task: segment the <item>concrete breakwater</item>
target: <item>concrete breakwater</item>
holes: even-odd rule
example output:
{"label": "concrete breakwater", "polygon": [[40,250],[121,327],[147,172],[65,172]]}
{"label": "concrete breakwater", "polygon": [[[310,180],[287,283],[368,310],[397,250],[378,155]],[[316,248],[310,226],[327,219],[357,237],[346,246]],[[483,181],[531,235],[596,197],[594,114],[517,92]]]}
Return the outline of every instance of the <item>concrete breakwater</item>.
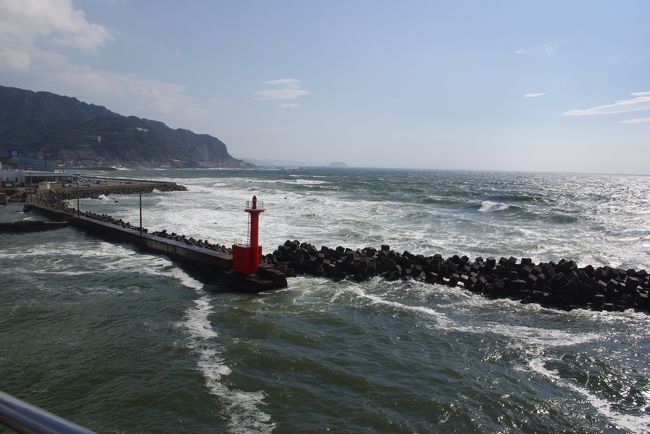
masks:
{"label": "concrete breakwater", "polygon": [[174,191],[188,191],[185,186],[171,182],[154,182],[150,181],[133,180],[113,184],[91,185],[83,185],[78,188],[75,186],[65,188],[58,191],[52,191],[49,195],[54,200],[58,199],[65,200],[80,198],[98,198],[102,195],[112,195],[144,194],[150,193],[156,190],[163,192]]}
{"label": "concrete breakwater", "polygon": [[400,254],[384,244],[380,249],[368,248],[354,250],[340,246],[334,249],[323,246],[319,251],[312,244],[288,240],[272,253],[266,255],[266,261],[276,265],[289,276],[297,274],[325,277],[336,281],[346,279],[361,281],[378,276],[388,281],[408,279],[463,288],[490,298],[508,298],[527,303],[537,303],[545,307],[567,310],[579,308],[595,310],[620,311],[631,308],[646,312],[650,311],[649,293],[650,289],[649,275],[646,270],[620,269],[607,266],[596,268],[590,265],[579,267],[573,260],[565,260],[535,263],[529,258],[517,259],[513,257],[496,259],[491,257],[470,259],[466,256],[444,258],[439,253],[432,256],[415,255],[406,251]]}
{"label": "concrete breakwater", "polygon": [[21,233],[34,232],[58,229],[64,227],[66,227],[70,224],[66,222],[60,222],[38,221],[30,220],[28,221],[4,222],[0,224],[0,233]]}
{"label": "concrete breakwater", "polygon": [[[169,234],[166,230],[149,232],[147,228],[143,227],[142,232],[156,237],[160,237],[179,242],[192,246],[209,249],[214,251],[231,254],[231,249],[223,245],[211,243],[207,240],[197,239],[173,232]],[[115,218],[106,214],[100,214],[88,211],[80,211],[77,215],[119,226],[123,229],[127,229],[139,231],[141,227],[133,225],[129,222],[119,218]],[[61,209],[71,215],[76,215],[77,212],[67,204],[63,203]]]}
{"label": "concrete breakwater", "polygon": [[[188,191],[185,186],[171,182],[137,181],[131,184],[120,184],[96,186],[95,185],[79,187],[78,192],[76,187],[70,187],[57,191],[50,191],[37,195],[31,203],[40,203],[48,208],[57,209],[70,216],[81,216],[116,225],[123,229],[140,230],[140,227],[122,219],[113,217],[104,213],[100,214],[89,211],[78,211],[65,201],[77,198],[90,198],[97,199],[100,195],[141,194],[151,193],[155,189],[159,191]],[[179,234],[163,231],[153,231],[151,235],[179,242],[220,252],[230,253],[230,249],[223,245],[211,243],[206,240],[196,239]],[[142,233],[149,233],[149,229],[142,227]]]}
{"label": "concrete breakwater", "polygon": [[230,249],[222,245],[210,243],[206,240],[199,240],[174,233],[168,234],[166,230],[150,232],[145,228],[141,228],[121,219],[109,215],[78,211],[68,205],[68,195],[63,192],[51,192],[38,195],[29,202],[29,206],[36,212],[58,221],[65,221],[88,232],[114,242],[126,242],[148,251],[164,254],[183,264],[188,268],[227,284],[231,287],[246,292],[256,292],[287,287],[286,276],[271,264],[262,264],[255,274],[242,274],[233,271],[233,259]]}
{"label": "concrete breakwater", "polygon": [[[39,196],[41,202],[50,208],[57,209],[70,216],[81,216],[106,223],[115,225],[125,229],[140,231],[140,227],[122,219],[113,217],[104,213],[100,214],[89,211],[77,211],[66,202],[66,195],[55,192]],[[173,233],[169,233],[165,230],[160,231],[154,231],[150,233],[152,236],[164,238],[189,245],[208,249],[219,252],[230,254],[231,249],[223,245],[211,243],[207,240],[197,239],[180,234]],[[145,234],[149,234],[149,229],[143,227],[141,231]]]}

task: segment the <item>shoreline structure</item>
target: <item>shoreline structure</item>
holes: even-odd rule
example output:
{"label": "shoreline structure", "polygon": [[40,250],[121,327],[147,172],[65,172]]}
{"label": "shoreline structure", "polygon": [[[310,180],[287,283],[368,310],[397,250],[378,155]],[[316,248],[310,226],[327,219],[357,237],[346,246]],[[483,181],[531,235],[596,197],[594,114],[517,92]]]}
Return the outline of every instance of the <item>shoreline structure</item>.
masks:
{"label": "shoreline structure", "polygon": [[272,264],[262,264],[255,274],[236,273],[233,269],[233,259],[231,249],[225,246],[172,233],[168,234],[165,230],[151,233],[146,229],[109,215],[83,211],[70,207],[65,201],[80,198],[97,198],[101,195],[118,194],[142,194],[150,193],[155,189],[159,191],[187,191],[186,187],[172,182],[164,182],[129,180],[127,182],[104,185],[97,185],[68,187],[53,191],[42,192],[27,198],[26,206],[36,212],[56,221],[64,221],[83,230],[111,241],[130,243],[141,249],[166,255],[192,270],[245,292],[257,292],[287,287],[286,276]]}
{"label": "shoreline structure", "polygon": [[318,251],[312,244],[287,240],[278,250],[266,255],[266,262],[275,264],[290,277],[300,274],[328,278],[335,281],[350,279],[360,282],[378,277],[391,281],[412,279],[416,281],[462,288],[489,298],[507,298],[526,303],[536,303],[544,307],[565,310],[580,308],[599,311],[622,311],[631,308],[650,313],[650,277],[646,270],[622,269],[606,266],[594,268],[591,264],[580,268],[574,261],[565,259],[534,264],[530,258],[522,258],[519,262],[513,257],[496,259],[492,257],[471,260],[466,256],[455,255],[445,259],[439,254],[426,257],[405,251],[401,254],[390,249],[389,245],[382,245],[379,250],[371,247],[354,250],[339,246],[334,249],[324,246]]}
{"label": "shoreline structure", "polygon": [[286,277],[305,275],[328,278],[335,281],[346,279],[362,281],[378,277],[390,281],[407,279],[462,288],[489,298],[507,298],[527,303],[537,303],[544,307],[568,310],[580,308],[592,310],[621,311],[630,308],[650,313],[650,276],[646,270],[622,269],[607,266],[595,267],[588,265],[580,268],[574,261],[565,259],[534,264],[530,258],[477,258],[470,260],[467,256],[444,258],[439,254],[426,257],[408,252],[398,253],[385,244],[379,250],[371,247],[354,250],[339,246],[334,249],[324,246],[319,250],[309,243],[288,240],[274,251],[263,256],[263,262],[257,274],[246,275],[232,271],[232,248],[164,230],[150,233],[145,229],[105,214],[78,211],[70,207],[65,201],[78,198],[97,198],[101,195],[150,193],[155,189],[162,191],[187,191],[184,186],[171,182],[145,181],[129,179],[101,178],[119,183],[73,187],[37,194],[27,202],[35,211],[57,220],[62,220],[113,241],[129,242],[141,248],[165,254],[189,266],[230,283],[240,289],[255,292],[286,287]]}

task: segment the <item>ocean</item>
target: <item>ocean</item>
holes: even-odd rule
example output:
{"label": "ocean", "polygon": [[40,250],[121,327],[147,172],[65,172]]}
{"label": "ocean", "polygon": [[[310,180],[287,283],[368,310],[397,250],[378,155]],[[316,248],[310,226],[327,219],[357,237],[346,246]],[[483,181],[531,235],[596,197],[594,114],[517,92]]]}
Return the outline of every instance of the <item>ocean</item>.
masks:
{"label": "ocean", "polygon": [[[408,281],[387,282],[380,279],[359,283],[307,277],[290,278],[287,290],[246,295],[191,273],[163,256],[139,252],[129,245],[107,242],[72,228],[29,234],[0,234],[0,389],[98,432],[123,433],[166,432],[365,432],[369,433],[488,432],[650,432],[650,315],[636,312],[559,311],[511,301],[487,299],[457,288]],[[143,194],[143,225],[151,230],[165,230],[228,245],[246,238],[245,202],[255,195],[265,202],[260,239],[266,254],[290,238],[319,245],[359,248],[389,244],[393,250],[425,254],[531,258],[536,262],[567,258],[578,263],[640,269],[650,269],[650,176],[310,168],[279,170],[139,170],[112,172],[109,176],[172,180],[188,187],[189,191]],[[139,224],[137,195],[81,199],[81,209],[109,214]],[[39,218],[16,204],[0,208],[0,220]]]}

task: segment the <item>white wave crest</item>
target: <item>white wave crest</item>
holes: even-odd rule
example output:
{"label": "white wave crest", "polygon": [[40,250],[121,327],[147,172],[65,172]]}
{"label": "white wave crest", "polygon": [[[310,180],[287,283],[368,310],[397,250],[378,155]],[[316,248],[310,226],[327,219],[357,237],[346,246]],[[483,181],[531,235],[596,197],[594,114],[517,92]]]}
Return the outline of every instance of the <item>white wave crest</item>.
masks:
{"label": "white wave crest", "polygon": [[509,208],[510,206],[508,205],[503,203],[486,200],[487,201],[482,201],[481,206],[478,210],[480,212],[484,212],[489,213],[503,211]]}
{"label": "white wave crest", "polygon": [[[193,278],[186,273],[182,270],[174,266],[170,271],[163,273],[178,280],[185,286],[194,290],[199,291],[203,289],[204,287],[203,283]],[[169,262],[166,259],[165,262]]]}
{"label": "white wave crest", "polygon": [[609,420],[616,426],[632,432],[648,432],[650,429],[650,415],[632,415],[619,413],[612,408],[612,403],[595,395],[584,387],[578,385],[572,381],[561,378],[556,370],[550,370],[545,367],[546,360],[541,357],[534,357],[529,360],[528,365],[529,369],[547,378],[559,386],[582,395],[585,399],[596,411]]}
{"label": "white wave crest", "polygon": [[87,275],[100,273],[102,271],[66,271],[68,270],[60,271],[56,271],[36,270],[30,271],[35,274],[48,275],[53,275],[74,276]]}
{"label": "white wave crest", "polygon": [[545,364],[549,359],[545,360],[542,356],[545,348],[571,346],[580,344],[599,339],[598,335],[594,333],[575,334],[555,329],[544,329],[490,322],[480,326],[458,324],[446,315],[429,307],[408,305],[399,302],[388,300],[376,295],[367,294],[357,286],[349,288],[359,296],[370,300],[374,303],[390,306],[400,310],[415,312],[428,315],[436,320],[438,327],[447,331],[456,331],[469,333],[484,334],[490,333],[504,336],[512,339],[515,347],[523,344],[525,352],[535,354],[528,359],[528,369],[544,376],[559,386],[577,393],[585,397],[586,401],[591,405],[602,415],[619,427],[634,432],[647,432],[650,428],[650,415],[631,415],[619,413],[612,408],[612,403],[595,395],[587,389],[561,377],[557,371],[546,369]]}
{"label": "white wave crest", "polygon": [[[119,245],[106,242],[102,242],[98,243],[94,242],[83,243],[77,242],[65,242],[61,243],[50,243],[25,249],[13,248],[11,246],[2,254],[3,258],[43,257],[59,258],[68,256],[73,257],[102,257],[114,259],[117,258],[124,258],[134,254],[133,251]],[[144,257],[152,257],[149,255],[141,255]]]}
{"label": "white wave crest", "polygon": [[214,341],[219,335],[214,329],[209,319],[212,310],[210,296],[202,292],[203,285],[186,275],[181,269],[173,275],[182,281],[185,286],[191,287],[201,295],[186,312],[183,326],[191,337],[190,346],[198,355],[197,366],[204,378],[206,386],[211,394],[219,398],[226,406],[226,413],[229,418],[228,431],[232,433],[271,433],[275,427],[270,415],[260,410],[257,406],[264,405],[265,394],[261,391],[251,392],[231,389],[222,381],[223,377],[230,375],[232,370],[225,364],[220,347]]}
{"label": "white wave crest", "polygon": [[294,183],[300,185],[320,185],[325,184],[328,182],[326,181],[320,180],[300,179],[296,179]]}
{"label": "white wave crest", "polygon": [[487,322],[479,326],[460,324],[450,318],[445,314],[429,307],[405,304],[385,299],[379,296],[365,293],[359,286],[353,286],[349,288],[359,296],[370,300],[374,303],[386,305],[401,310],[424,314],[434,319],[438,328],[448,331],[477,334],[494,334],[503,336],[530,346],[545,347],[574,346],[595,340],[600,337],[594,333],[587,333],[577,334],[555,329],[536,328],[516,325],[511,325],[494,322]]}
{"label": "white wave crest", "polygon": [[198,299],[194,300],[195,307],[190,309],[186,313],[186,320],[184,324],[186,328],[194,338],[204,340],[218,337],[218,334],[214,330],[208,318],[208,316],[211,312],[209,301],[206,296]]}

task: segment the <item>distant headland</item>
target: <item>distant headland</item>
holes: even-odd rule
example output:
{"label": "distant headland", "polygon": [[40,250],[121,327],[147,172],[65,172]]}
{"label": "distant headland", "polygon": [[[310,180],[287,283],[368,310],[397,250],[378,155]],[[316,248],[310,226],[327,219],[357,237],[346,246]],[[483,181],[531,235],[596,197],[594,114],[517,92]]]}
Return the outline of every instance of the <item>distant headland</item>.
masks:
{"label": "distant headland", "polygon": [[162,122],[114,113],[104,107],[79,101],[75,98],[63,96],[48,92],[38,92],[10,87],[0,86],[0,157],[16,151],[18,156],[51,160],[68,167],[221,167],[248,168],[254,165],[232,157],[221,140],[206,134],[198,134],[185,129],[172,129]]}

